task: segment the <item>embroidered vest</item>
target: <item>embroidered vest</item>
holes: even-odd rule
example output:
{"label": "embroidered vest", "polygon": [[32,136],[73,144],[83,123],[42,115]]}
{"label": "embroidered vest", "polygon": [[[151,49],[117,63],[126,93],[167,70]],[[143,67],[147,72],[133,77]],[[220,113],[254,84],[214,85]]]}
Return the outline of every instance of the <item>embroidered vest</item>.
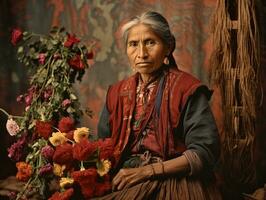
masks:
{"label": "embroidered vest", "polygon": [[[164,161],[168,159],[182,153],[186,148],[183,141],[174,133],[174,129],[179,125],[180,115],[186,104],[188,97],[192,95],[195,90],[201,85],[200,81],[187,73],[176,69],[171,68],[164,74],[164,84],[162,89],[160,111],[156,123],[158,127],[156,135],[159,143]],[[118,162],[122,153],[128,143],[129,138],[131,131],[131,122],[133,113],[135,106],[137,78],[137,73],[127,79],[121,81],[109,87],[107,94],[107,108],[110,114],[109,123],[112,136],[115,146],[115,155]],[[150,112],[152,112],[154,108],[149,108]]]}

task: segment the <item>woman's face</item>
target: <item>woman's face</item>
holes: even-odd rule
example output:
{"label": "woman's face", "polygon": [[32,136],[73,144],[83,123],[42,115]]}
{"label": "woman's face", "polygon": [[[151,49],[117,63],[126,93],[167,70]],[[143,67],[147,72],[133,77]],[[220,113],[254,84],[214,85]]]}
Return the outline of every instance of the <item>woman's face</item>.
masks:
{"label": "woman's face", "polygon": [[127,46],[126,51],[127,49],[127,54],[131,67],[141,74],[143,76],[149,77],[154,72],[159,69],[162,65],[165,57],[167,55],[168,49],[161,39],[148,25],[143,24],[139,24],[132,27],[128,34]]}

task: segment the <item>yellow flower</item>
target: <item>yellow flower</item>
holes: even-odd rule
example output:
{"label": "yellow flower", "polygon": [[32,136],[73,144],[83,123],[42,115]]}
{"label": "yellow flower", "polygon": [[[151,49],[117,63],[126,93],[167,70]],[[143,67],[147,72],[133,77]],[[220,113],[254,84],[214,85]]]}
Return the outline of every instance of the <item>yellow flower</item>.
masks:
{"label": "yellow flower", "polygon": [[49,138],[49,140],[53,146],[57,146],[61,144],[64,144],[67,140],[68,139],[64,136],[67,134],[60,132],[55,132],[51,135],[53,136]]}
{"label": "yellow flower", "polygon": [[75,142],[79,143],[82,138],[87,138],[89,134],[89,128],[85,127],[81,127],[83,128],[78,128],[74,131],[74,135],[73,137],[75,141]]}
{"label": "yellow flower", "polygon": [[57,176],[61,177],[63,174],[64,169],[65,171],[66,166],[64,165],[61,166],[61,165],[54,163],[53,166],[54,166],[53,169],[53,173]]}
{"label": "yellow flower", "polygon": [[111,162],[108,160],[101,160],[99,164],[97,166],[97,173],[101,176],[103,176],[108,173],[111,167]]}
{"label": "yellow flower", "polygon": [[60,179],[60,187],[63,188],[67,187],[72,186],[73,182],[74,184],[74,179],[70,178],[68,178],[64,177]]}

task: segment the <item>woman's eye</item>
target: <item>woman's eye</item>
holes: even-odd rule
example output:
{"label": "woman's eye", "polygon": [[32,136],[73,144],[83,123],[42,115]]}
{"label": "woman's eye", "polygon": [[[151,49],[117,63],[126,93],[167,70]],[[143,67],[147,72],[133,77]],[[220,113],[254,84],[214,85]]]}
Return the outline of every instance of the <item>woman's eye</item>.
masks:
{"label": "woman's eye", "polygon": [[129,41],[128,46],[133,47],[135,47],[139,44],[137,42],[133,41],[131,42],[130,43]]}
{"label": "woman's eye", "polygon": [[148,40],[146,43],[147,46],[151,46],[155,44],[155,41],[153,40]]}

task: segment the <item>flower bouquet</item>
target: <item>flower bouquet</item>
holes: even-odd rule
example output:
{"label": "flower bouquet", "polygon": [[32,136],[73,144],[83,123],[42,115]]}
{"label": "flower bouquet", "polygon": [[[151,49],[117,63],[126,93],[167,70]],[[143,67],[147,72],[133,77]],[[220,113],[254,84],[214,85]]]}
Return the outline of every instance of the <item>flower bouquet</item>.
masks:
{"label": "flower bouquet", "polygon": [[[111,139],[101,140],[97,140],[87,127],[83,127],[77,128],[78,123],[84,111],[80,110],[80,104],[77,97],[74,92],[72,85],[77,80],[81,81],[85,71],[89,66],[87,60],[93,57],[92,52],[88,48],[81,44],[79,39],[74,35],[69,34],[62,28],[53,28],[48,35],[40,35],[28,32],[23,32],[19,29],[13,30],[11,43],[17,47],[17,55],[19,60],[29,69],[30,75],[30,86],[26,93],[17,97],[17,101],[25,104],[25,110],[22,116],[12,116],[2,109],[0,110],[8,115],[8,119],[6,127],[10,135],[17,138],[16,142],[8,149],[8,156],[16,162],[17,171],[16,178],[20,181],[25,182],[25,186],[19,193],[15,195],[15,199],[25,199],[29,193],[35,193],[39,194],[38,199],[47,199],[54,200],[80,198],[88,199],[95,196],[100,196],[109,191],[111,187],[108,173],[114,163],[113,154],[113,147]],[[91,111],[88,110],[84,113],[91,115]]]}

